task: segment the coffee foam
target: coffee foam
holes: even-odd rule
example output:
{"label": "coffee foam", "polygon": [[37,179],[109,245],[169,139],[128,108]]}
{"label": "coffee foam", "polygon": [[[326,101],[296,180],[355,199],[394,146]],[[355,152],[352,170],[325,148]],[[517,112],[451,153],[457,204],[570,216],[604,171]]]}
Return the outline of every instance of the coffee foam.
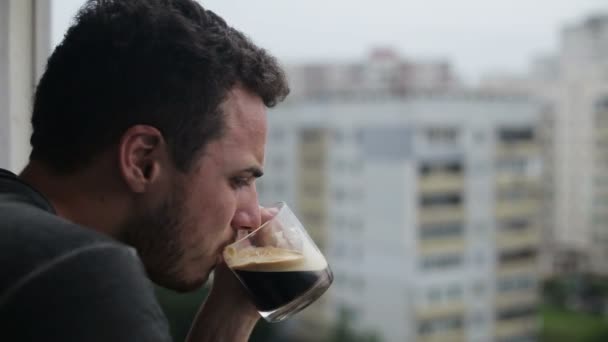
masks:
{"label": "coffee foam", "polygon": [[230,246],[225,249],[223,255],[225,261],[230,268],[241,270],[273,272],[298,271],[319,271],[327,268],[327,263],[320,253],[315,250],[308,253],[274,247],[247,247],[237,251],[234,247]]}

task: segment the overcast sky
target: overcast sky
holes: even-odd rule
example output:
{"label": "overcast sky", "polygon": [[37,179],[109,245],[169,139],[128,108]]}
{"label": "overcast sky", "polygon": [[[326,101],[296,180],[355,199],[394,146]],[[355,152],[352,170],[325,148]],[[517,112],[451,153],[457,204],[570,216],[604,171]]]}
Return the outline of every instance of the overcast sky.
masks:
{"label": "overcast sky", "polygon": [[[250,36],[255,42],[269,50],[285,63],[294,63],[310,61],[351,61],[365,58],[369,50],[376,46],[393,46],[403,57],[413,59],[448,59],[456,71],[468,81],[476,80],[485,73],[500,71],[524,72],[530,59],[540,54],[552,53],[558,49],[560,31],[566,25],[579,22],[593,13],[608,13],[608,0],[378,0],[370,1],[348,0],[208,0],[201,3],[221,16],[230,24]],[[52,34],[54,43],[58,43],[77,9],[85,1],[81,0],[54,0],[52,8]]]}

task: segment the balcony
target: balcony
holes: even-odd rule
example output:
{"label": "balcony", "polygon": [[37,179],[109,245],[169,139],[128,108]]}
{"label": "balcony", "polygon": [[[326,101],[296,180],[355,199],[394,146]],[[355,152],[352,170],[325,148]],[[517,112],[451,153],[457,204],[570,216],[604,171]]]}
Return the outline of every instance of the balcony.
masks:
{"label": "balcony", "polygon": [[459,301],[449,304],[445,304],[441,306],[434,306],[426,308],[419,308],[416,311],[416,318],[418,325],[418,334],[416,341],[428,342],[451,341],[465,341],[466,334],[464,328],[465,324],[465,310],[463,302]]}
{"label": "balcony", "polygon": [[461,237],[457,237],[455,238],[446,238],[426,239],[420,242],[419,246],[420,252],[423,256],[426,256],[436,254],[463,254],[465,249],[465,240]]}
{"label": "balcony", "polygon": [[504,219],[523,217],[527,217],[536,215],[540,213],[541,205],[540,207],[541,201],[534,199],[525,199],[527,200],[507,201],[496,202],[496,215],[499,220]]}
{"label": "balcony", "polygon": [[465,312],[465,304],[461,301],[455,301],[451,303],[447,303],[443,305],[434,305],[427,307],[420,307],[416,309],[416,317],[418,321],[427,320],[439,319],[439,318],[455,316],[464,316]]}
{"label": "balcony", "polygon": [[538,273],[538,265],[536,257],[528,259],[530,260],[516,262],[506,263],[499,263],[497,266],[497,270],[498,276],[503,277],[520,275],[533,274]]}
{"label": "balcony", "polygon": [[444,342],[448,341],[453,342],[463,342],[467,341],[465,331],[462,329],[456,329],[458,330],[447,331],[443,331],[426,335],[418,335],[416,342]]}
{"label": "balcony", "polygon": [[539,245],[541,240],[541,236],[539,228],[535,226],[530,226],[532,227],[528,227],[522,231],[499,231],[497,237],[497,245],[499,249],[515,249],[525,247],[534,247]]}
{"label": "balcony", "polygon": [[498,292],[496,295],[496,308],[498,309],[514,307],[519,306],[535,306],[539,304],[539,297],[536,289],[527,289],[525,290],[507,293],[502,293]]}
{"label": "balcony", "polygon": [[500,158],[525,157],[535,156],[540,154],[540,150],[539,146],[536,142],[530,141],[523,141],[521,142],[507,143],[499,144],[497,148],[497,157]]}
{"label": "balcony", "polygon": [[515,186],[518,186],[535,189],[540,189],[542,185],[540,178],[539,178],[505,172],[497,174],[496,179],[496,187],[500,189],[501,188],[509,189]]}
{"label": "balcony", "polygon": [[465,220],[465,212],[463,206],[442,206],[438,207],[420,208],[418,213],[419,215],[418,220],[420,225],[428,225],[445,223],[462,222]]}
{"label": "balcony", "polygon": [[452,174],[444,172],[439,173],[435,173],[425,176],[420,177],[419,182],[419,193],[432,193],[455,192],[462,192],[464,188],[464,181],[462,175],[458,174]]}
{"label": "balcony", "polygon": [[525,335],[531,333],[536,333],[539,329],[539,322],[537,318],[533,317],[526,318],[522,318],[509,320],[500,320],[496,322],[495,335],[497,339],[507,338],[512,337]]}

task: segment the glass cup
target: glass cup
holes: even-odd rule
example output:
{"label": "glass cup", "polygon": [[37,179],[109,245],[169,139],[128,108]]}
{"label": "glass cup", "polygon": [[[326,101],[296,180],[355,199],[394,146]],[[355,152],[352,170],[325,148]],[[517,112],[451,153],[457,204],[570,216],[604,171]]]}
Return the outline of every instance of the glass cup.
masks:
{"label": "glass cup", "polygon": [[279,322],[297,313],[315,301],[329,288],[333,280],[333,274],[325,258],[305,230],[300,222],[285,203],[281,202],[274,206],[278,211],[276,215],[255,230],[225,248],[223,254],[225,262],[246,289],[259,312],[264,319],[269,322]]}

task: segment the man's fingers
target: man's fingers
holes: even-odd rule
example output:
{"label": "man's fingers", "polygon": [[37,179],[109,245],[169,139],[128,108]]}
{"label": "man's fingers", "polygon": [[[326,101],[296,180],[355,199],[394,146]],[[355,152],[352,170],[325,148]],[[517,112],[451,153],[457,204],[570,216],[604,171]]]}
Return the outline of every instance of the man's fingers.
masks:
{"label": "man's fingers", "polygon": [[260,207],[261,219],[261,223],[263,224],[275,216],[278,212],[279,211],[278,208],[270,208]]}

